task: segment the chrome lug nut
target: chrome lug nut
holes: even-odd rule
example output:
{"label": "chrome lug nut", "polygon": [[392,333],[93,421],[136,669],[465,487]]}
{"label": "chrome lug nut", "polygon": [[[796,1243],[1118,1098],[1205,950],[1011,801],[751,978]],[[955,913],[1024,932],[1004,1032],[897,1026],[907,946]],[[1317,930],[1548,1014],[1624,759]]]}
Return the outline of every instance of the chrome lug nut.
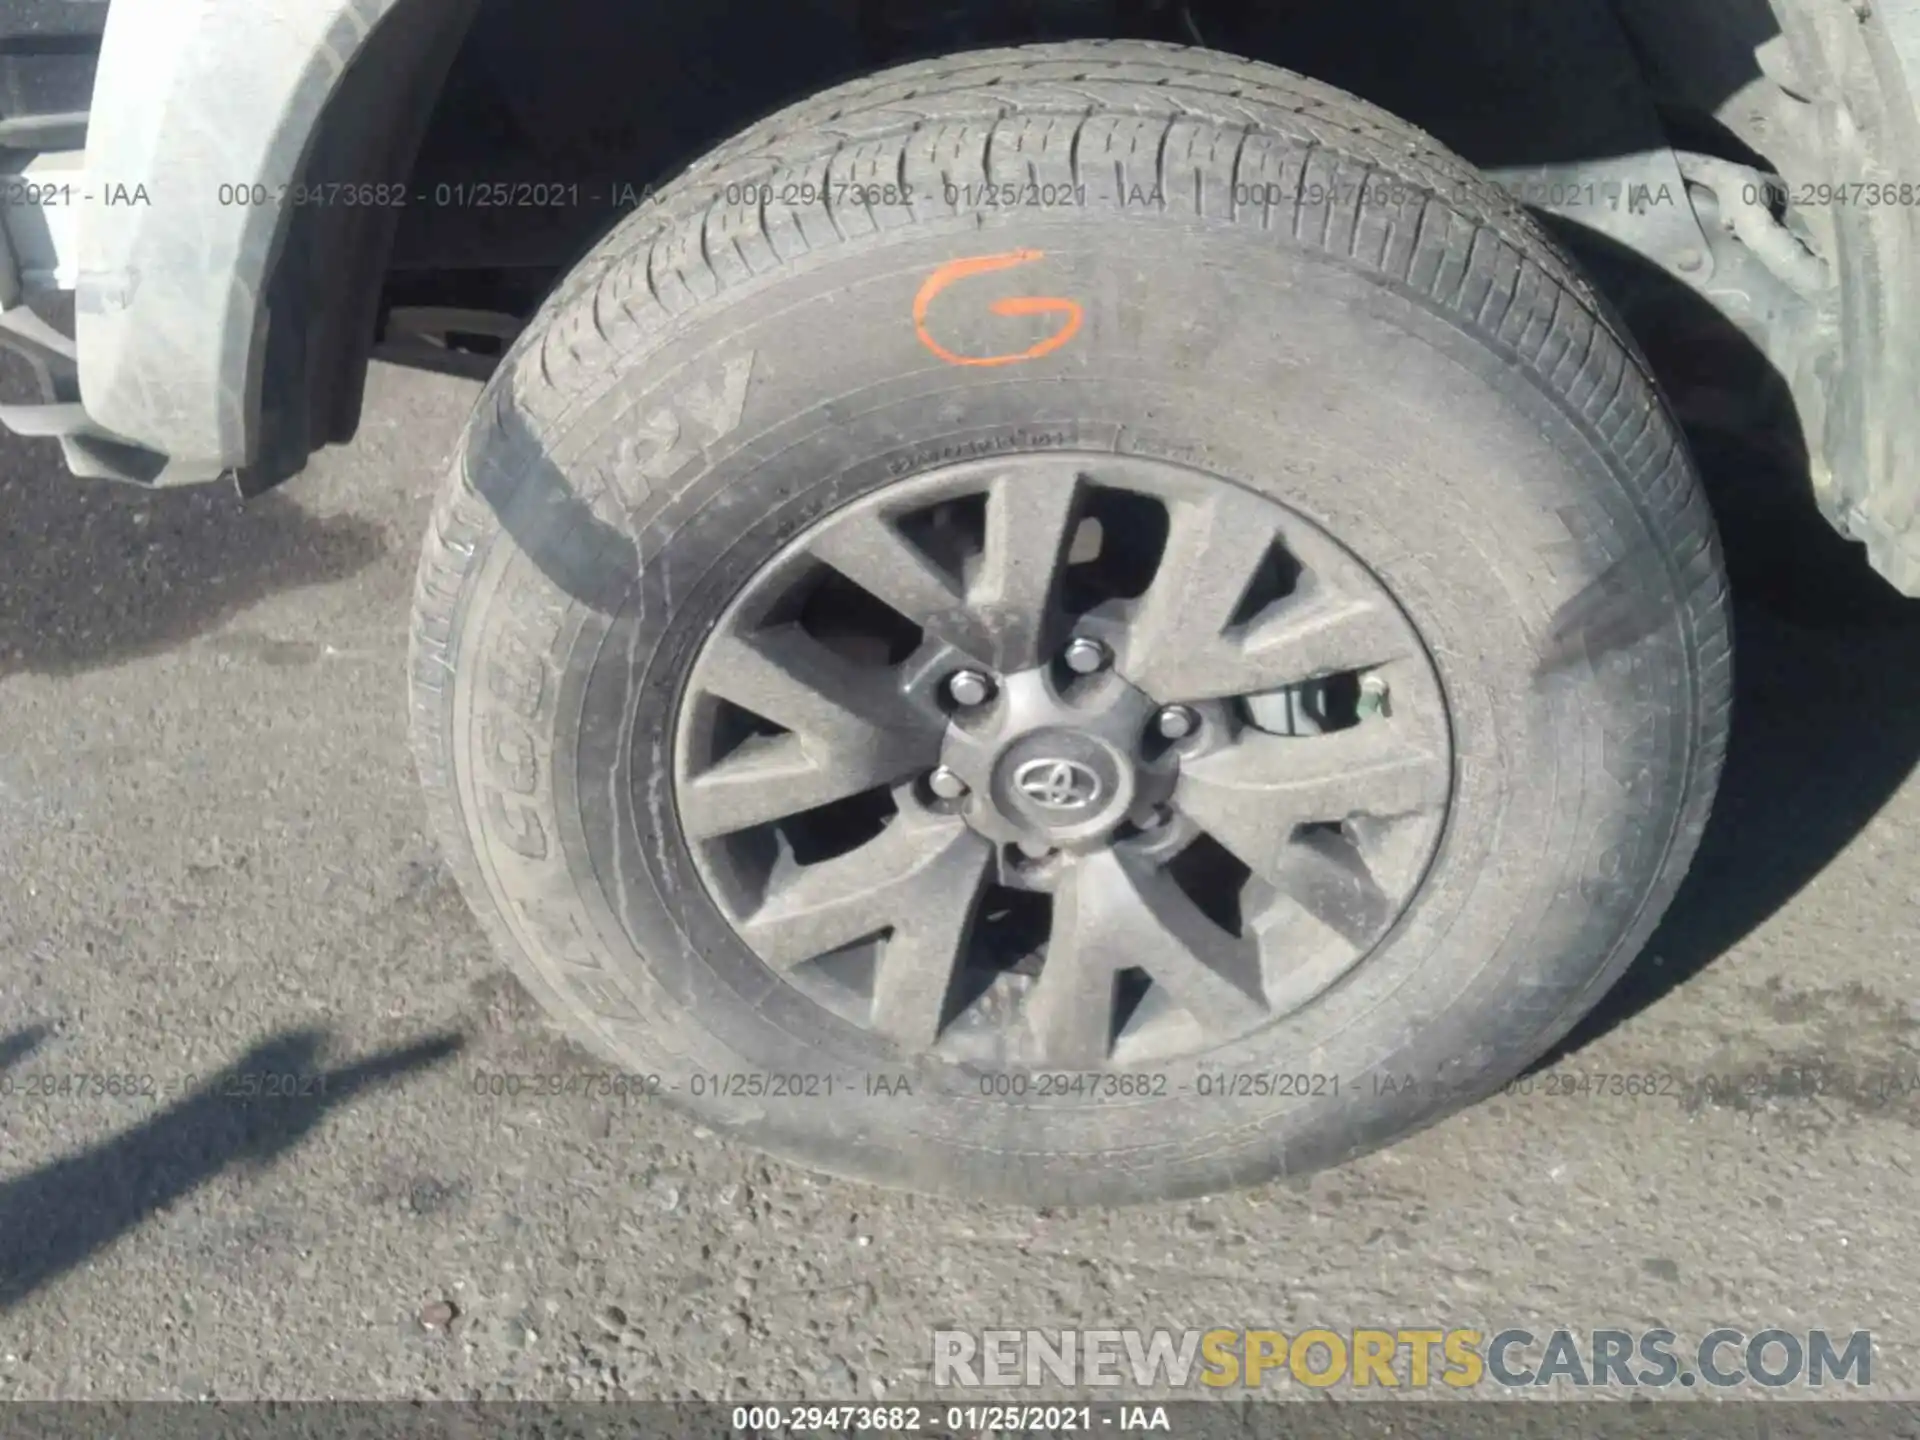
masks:
{"label": "chrome lug nut", "polygon": [[1084,636],[1072,640],[1065,648],[1063,658],[1069,670],[1079,675],[1091,675],[1103,669],[1109,662],[1109,653],[1106,646],[1096,640]]}
{"label": "chrome lug nut", "polygon": [[962,670],[955,673],[947,683],[948,694],[955,703],[963,707],[973,707],[982,704],[993,695],[993,684],[987,676],[977,671]]}
{"label": "chrome lug nut", "polygon": [[931,792],[938,798],[951,801],[961,799],[969,793],[969,787],[959,774],[947,766],[939,766],[928,775],[927,783]]}
{"label": "chrome lug nut", "polygon": [[1199,718],[1195,712],[1184,706],[1167,706],[1160,711],[1156,719],[1156,728],[1161,737],[1173,741],[1185,739],[1195,733],[1199,727]]}

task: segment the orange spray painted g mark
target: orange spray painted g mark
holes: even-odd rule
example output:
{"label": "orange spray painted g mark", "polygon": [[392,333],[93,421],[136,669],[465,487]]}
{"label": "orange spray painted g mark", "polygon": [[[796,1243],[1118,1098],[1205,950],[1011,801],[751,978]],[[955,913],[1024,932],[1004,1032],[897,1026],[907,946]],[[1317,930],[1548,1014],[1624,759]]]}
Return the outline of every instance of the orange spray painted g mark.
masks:
{"label": "orange spray painted g mark", "polygon": [[1065,317],[1060,329],[1053,335],[1020,352],[988,356],[966,356],[955,353],[936,340],[927,327],[927,315],[933,300],[951,285],[977,275],[1014,268],[1043,259],[1045,251],[1020,249],[1008,252],[958,259],[942,265],[927,277],[916,296],[913,308],[914,325],[921,341],[933,354],[949,364],[972,367],[995,367],[1039,359],[1064,347],[1080,330],[1084,317],[1083,307],[1075,301],[1059,297],[1027,296],[1000,299],[988,307],[993,315],[1004,317],[1057,315]]}

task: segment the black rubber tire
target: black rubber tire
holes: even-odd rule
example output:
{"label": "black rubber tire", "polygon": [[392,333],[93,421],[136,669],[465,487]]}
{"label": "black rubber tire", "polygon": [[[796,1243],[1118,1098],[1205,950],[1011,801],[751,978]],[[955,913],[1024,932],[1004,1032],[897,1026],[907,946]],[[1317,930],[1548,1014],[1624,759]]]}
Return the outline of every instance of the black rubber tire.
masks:
{"label": "black rubber tire", "polygon": [[[832,1172],[927,1191],[1047,1204],[1164,1198],[1310,1170],[1392,1140],[1498,1087],[1559,1039],[1630,963],[1674,893],[1706,821],[1723,754],[1730,696],[1730,637],[1718,541],[1685,447],[1639,358],[1569,263],[1524,215],[1427,136],[1349,97],[1267,66],[1177,46],[1079,43],[949,57],[848,85],[774,116],[714,153],[623,224],[565,282],[499,369],[468,428],[420,568],[412,669],[415,748],[446,851],[475,909],[523,980],[577,1038],[738,1139]],[[1317,1002],[1209,1059],[1210,1073],[1279,1076],[1232,1103],[1198,1094],[1194,1061],[1167,1065],[1158,1095],[984,1095],[977,1075],[902,1059],[771,979],[700,891],[666,801],[665,743],[690,657],[726,603],[769,554],[820,514],[909,472],[985,453],[1057,447],[1156,454],[1236,478],[1311,515],[1383,575],[1429,644],[1447,695],[1457,754],[1451,818],[1423,891],[1384,946]],[[939,344],[975,356],[1037,344],[1060,317],[987,315],[984,300],[1039,291],[1085,302],[1073,342],[1019,366],[957,366],[935,357],[912,323],[918,286],[946,261],[1019,248],[1045,257],[977,285],[980,306],[947,305]],[[907,1078],[913,1093],[868,1093],[867,1073]]]}

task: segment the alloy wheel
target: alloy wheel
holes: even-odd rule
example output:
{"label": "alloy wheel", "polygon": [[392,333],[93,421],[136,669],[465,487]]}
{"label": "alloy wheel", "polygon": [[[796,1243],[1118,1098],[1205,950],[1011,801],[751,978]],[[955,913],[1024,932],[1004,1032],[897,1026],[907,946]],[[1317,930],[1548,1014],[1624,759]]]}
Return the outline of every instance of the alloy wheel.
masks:
{"label": "alloy wheel", "polygon": [[780,980],[901,1049],[961,1061],[1079,1069],[1202,1053],[1299,1009],[1366,959],[1412,902],[1439,841],[1453,776],[1442,686],[1419,636],[1380,578],[1332,536],[1282,504],[1192,467],[1130,457],[1049,453],[969,463],[896,483],[822,518],[755,574],[704,644],[688,679],[675,738],[675,809],[704,883],[742,940]]}

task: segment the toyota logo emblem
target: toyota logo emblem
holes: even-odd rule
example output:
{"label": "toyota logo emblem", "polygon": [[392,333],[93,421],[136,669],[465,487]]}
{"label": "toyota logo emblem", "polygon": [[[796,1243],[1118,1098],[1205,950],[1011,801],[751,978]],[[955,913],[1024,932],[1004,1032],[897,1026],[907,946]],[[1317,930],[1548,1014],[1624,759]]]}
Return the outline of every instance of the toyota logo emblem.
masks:
{"label": "toyota logo emblem", "polygon": [[1068,759],[1046,758],[1027,762],[1019,767],[1012,778],[1017,792],[1034,806],[1048,811],[1070,812],[1084,810],[1094,805],[1103,797],[1104,789],[1100,777],[1089,767]]}

